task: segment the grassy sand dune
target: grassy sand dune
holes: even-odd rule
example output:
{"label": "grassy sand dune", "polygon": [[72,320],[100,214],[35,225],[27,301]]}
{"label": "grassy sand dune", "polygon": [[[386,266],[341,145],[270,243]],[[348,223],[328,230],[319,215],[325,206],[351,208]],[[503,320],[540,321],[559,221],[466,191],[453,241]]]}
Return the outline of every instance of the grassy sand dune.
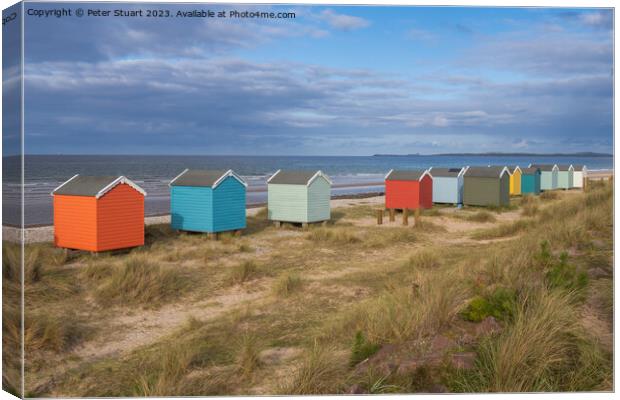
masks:
{"label": "grassy sand dune", "polygon": [[[422,224],[403,226],[399,213],[394,221],[376,225],[377,200],[349,200],[333,210],[334,220],[326,226],[274,228],[260,211],[248,219],[248,228],[241,237],[225,235],[215,242],[203,235],[172,232],[165,224],[147,227],[147,246],[119,254],[73,255],[45,244],[28,246],[26,303],[26,390],[30,396],[91,396],[418,392],[441,391],[465,392],[520,391],[611,390],[612,312],[612,189],[607,182],[593,182],[589,192],[559,192],[539,198],[515,198],[510,208],[494,210],[442,207],[423,213]],[[5,291],[13,285],[15,260],[8,244],[3,261]],[[5,340],[11,340],[11,317],[5,317]]]}

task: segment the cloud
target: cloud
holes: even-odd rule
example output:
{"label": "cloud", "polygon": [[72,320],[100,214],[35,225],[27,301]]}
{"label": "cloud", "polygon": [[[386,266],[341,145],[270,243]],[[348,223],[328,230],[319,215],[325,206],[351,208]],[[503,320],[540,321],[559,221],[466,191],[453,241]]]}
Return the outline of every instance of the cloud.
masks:
{"label": "cloud", "polygon": [[[90,19],[69,18],[60,23],[54,18],[45,19],[37,18],[36,24],[27,24],[30,28],[26,30],[26,39],[29,44],[25,54],[27,62],[54,61],[101,61],[123,58],[127,59],[146,58],[206,58],[228,54],[238,50],[252,49],[280,39],[299,37],[322,38],[328,36],[329,32],[304,20],[286,19],[250,20],[246,19],[186,18],[180,24],[176,18],[155,21],[151,18],[110,18]],[[243,9],[265,11],[272,7],[265,5],[247,6]],[[196,6],[179,4],[175,6],[184,11],[194,10]],[[209,5],[212,10],[230,10],[232,6]],[[117,6],[101,4],[98,9],[113,9]],[[49,32],[53,32],[55,40],[49,40]],[[280,7],[276,11],[291,11],[287,8]],[[41,5],[40,8],[53,7],[49,5]],[[139,9],[138,5],[126,9]],[[27,21],[37,17],[25,17]]]}
{"label": "cloud", "polygon": [[575,12],[576,11],[567,11],[559,14],[561,18],[567,21],[574,22],[590,28],[605,30],[611,30],[613,27],[613,9],[602,9],[604,10]]}
{"label": "cloud", "polygon": [[370,21],[360,17],[343,14],[339,14],[330,9],[327,9],[321,12],[321,18],[327,22],[333,28],[346,31],[350,31],[363,28],[370,26]]}
{"label": "cloud", "polygon": [[581,22],[588,26],[605,29],[611,29],[613,26],[613,14],[610,9],[607,11],[603,11],[591,13],[584,13],[580,15]]}
{"label": "cloud", "polygon": [[[75,35],[75,18],[53,30],[59,39],[43,41],[49,28],[26,31],[36,47],[28,46],[26,73],[28,152],[136,153],[273,154],[364,154],[380,152],[469,151],[476,149],[501,150],[505,147],[557,151],[557,143],[562,143],[566,152],[576,148],[608,151],[613,125],[612,61],[611,40],[605,32],[592,30],[532,32],[514,31],[486,36],[478,33],[473,44],[437,58],[430,52],[425,67],[406,69],[390,64],[386,70],[365,68],[363,63],[338,63],[317,53],[310,53],[313,63],[293,60],[285,54],[255,47],[265,43],[300,38],[326,37],[328,24],[332,29],[360,29],[362,25],[330,10],[309,15],[293,30],[277,23],[248,21],[242,24],[221,22],[205,23],[194,20],[172,26],[141,21],[134,23],[93,24],[85,27],[84,35]],[[575,140],[586,135],[591,144]]]}
{"label": "cloud", "polygon": [[545,35],[545,39],[541,40],[536,33],[532,34],[500,35],[479,44],[468,50],[459,63],[462,68],[470,65],[476,69],[481,67],[500,69],[504,71],[517,71],[531,74],[562,75],[611,73],[613,64],[613,55],[611,41],[611,36],[602,38],[586,36],[581,34],[555,34],[549,33]]}
{"label": "cloud", "polygon": [[406,36],[411,40],[428,42],[431,41],[435,41],[439,38],[435,33],[425,30],[416,28],[412,28],[407,31]]}
{"label": "cloud", "polygon": [[[447,76],[425,77],[430,92],[446,92],[445,80],[455,89],[455,96],[428,101],[410,80],[368,70],[328,68],[317,65],[290,62],[260,63],[234,58],[218,58],[205,60],[126,60],[91,63],[54,62],[29,64],[27,74],[27,131],[39,136],[29,141],[29,148],[63,153],[70,142],[72,150],[92,149],[95,142],[97,151],[114,153],[122,142],[123,151],[145,152],[152,147],[168,152],[243,153],[276,153],[318,151],[318,144],[309,138],[319,138],[330,151],[353,154],[370,150],[359,143],[383,138],[388,133],[407,143],[410,137],[430,137],[448,147],[451,143],[437,139],[443,137],[481,135],[492,143],[502,143],[496,137],[506,137],[506,143],[512,143],[514,134],[526,142],[544,133],[552,147],[552,137],[572,136],[586,128],[593,137],[608,132],[612,124],[610,78],[599,76],[511,83],[498,83],[479,78],[474,85],[468,80]],[[380,146],[389,153],[389,141]],[[336,147],[349,140],[349,146]],[[584,95],[592,98],[584,103]]]}

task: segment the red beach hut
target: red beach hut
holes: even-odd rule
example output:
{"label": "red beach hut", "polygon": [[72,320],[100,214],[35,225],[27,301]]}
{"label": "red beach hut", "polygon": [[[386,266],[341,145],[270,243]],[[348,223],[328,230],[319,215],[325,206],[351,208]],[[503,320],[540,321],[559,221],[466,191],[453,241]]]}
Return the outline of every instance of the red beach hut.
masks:
{"label": "red beach hut", "polygon": [[84,176],[76,175],[52,191],[54,210],[54,244],[59,247],[97,252],[139,246],[144,244],[144,203],[145,191],[126,177],[104,176]]}
{"label": "red beach hut", "polygon": [[427,170],[413,170],[409,171],[401,170],[392,170],[385,176],[385,188],[386,208],[391,209],[404,209],[431,208],[433,203],[432,195],[433,187],[433,179],[431,173]]}

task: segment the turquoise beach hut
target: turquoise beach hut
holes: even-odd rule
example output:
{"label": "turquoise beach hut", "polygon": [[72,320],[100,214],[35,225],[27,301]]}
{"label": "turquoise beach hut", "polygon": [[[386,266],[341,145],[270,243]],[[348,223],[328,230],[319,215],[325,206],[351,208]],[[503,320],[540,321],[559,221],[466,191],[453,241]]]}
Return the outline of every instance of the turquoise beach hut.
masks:
{"label": "turquoise beach hut", "polygon": [[305,224],[315,222],[326,221],[331,218],[331,187],[332,183],[328,176],[321,171],[287,171],[279,170],[268,179],[268,219],[277,222],[289,222]]}
{"label": "turquoise beach hut", "polygon": [[187,231],[213,233],[239,230],[246,227],[246,192],[247,184],[241,177],[231,170],[192,170],[186,169],[169,183],[171,199],[171,225],[173,229]]}
{"label": "turquoise beach hut", "polygon": [[521,178],[521,194],[526,195],[531,194],[536,195],[540,194],[541,188],[541,171],[537,168],[532,167],[530,168],[523,168]]}
{"label": "turquoise beach hut", "polygon": [[558,188],[566,190],[573,187],[573,177],[574,167],[571,165],[558,165]]}
{"label": "turquoise beach hut", "polygon": [[541,191],[550,190],[554,190],[558,188],[558,166],[554,164],[530,164],[529,167],[532,168],[536,168],[540,169],[541,173]]}
{"label": "turquoise beach hut", "polygon": [[468,167],[456,168],[434,168],[434,167],[429,170],[433,177],[433,203],[463,204],[463,176]]}

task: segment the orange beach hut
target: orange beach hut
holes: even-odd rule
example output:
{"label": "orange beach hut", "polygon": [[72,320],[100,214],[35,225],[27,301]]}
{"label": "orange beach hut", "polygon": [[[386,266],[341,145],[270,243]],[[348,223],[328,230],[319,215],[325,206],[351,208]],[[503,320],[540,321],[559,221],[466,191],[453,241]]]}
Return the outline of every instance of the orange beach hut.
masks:
{"label": "orange beach hut", "polygon": [[76,175],[52,191],[54,214],[54,241],[56,246],[66,248],[98,252],[140,246],[144,244],[144,199],[146,192],[136,184],[124,176],[84,176]]}

